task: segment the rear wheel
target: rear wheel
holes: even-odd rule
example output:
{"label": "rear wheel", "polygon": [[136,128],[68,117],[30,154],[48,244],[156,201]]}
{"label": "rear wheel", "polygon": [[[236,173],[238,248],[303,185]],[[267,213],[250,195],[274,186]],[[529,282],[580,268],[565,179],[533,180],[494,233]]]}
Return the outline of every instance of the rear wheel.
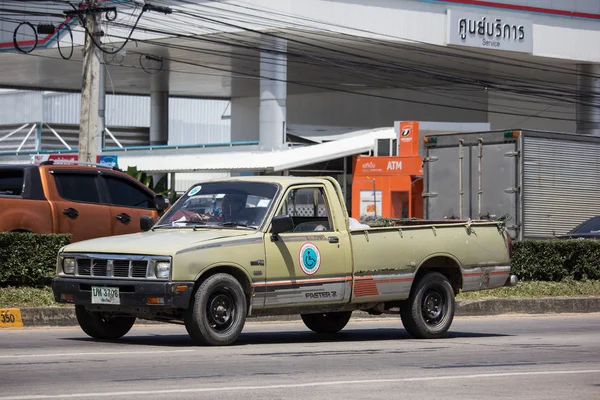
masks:
{"label": "rear wheel", "polygon": [[429,272],[418,280],[408,300],[405,301],[400,308],[400,313],[403,324],[408,333],[415,338],[426,339],[439,338],[445,336],[452,323],[455,311],[455,303],[454,292],[452,287],[446,276],[437,272]]}
{"label": "rear wheel", "polygon": [[233,343],[239,336],[244,326],[247,313],[247,303],[245,294],[241,285],[235,278],[228,274],[218,273],[206,279],[199,287],[194,297],[193,303],[187,311],[184,320],[186,329],[192,338],[202,344],[211,345],[228,345]]}
{"label": "rear wheel", "polygon": [[75,305],[75,312],[77,320],[82,330],[88,335],[96,339],[112,340],[120,338],[129,332],[135,322],[136,318],[134,317],[122,316],[113,316],[108,313],[93,312],[89,311],[82,305]]}
{"label": "rear wheel", "polygon": [[312,314],[301,314],[301,317],[305,325],[311,330],[317,333],[324,334],[328,334],[335,333],[343,329],[347,324],[351,318],[352,312],[336,312]]}

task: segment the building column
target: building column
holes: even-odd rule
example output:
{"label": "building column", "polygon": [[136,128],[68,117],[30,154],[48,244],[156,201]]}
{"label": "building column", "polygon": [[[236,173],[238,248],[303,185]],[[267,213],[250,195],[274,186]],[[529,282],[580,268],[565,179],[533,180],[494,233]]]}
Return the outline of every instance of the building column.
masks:
{"label": "building column", "polygon": [[577,84],[578,102],[576,106],[576,130],[578,134],[584,134],[596,136],[600,136],[600,64],[579,64],[577,67]]}
{"label": "building column", "polygon": [[257,111],[259,108],[259,101],[258,97],[247,97],[241,98],[239,97],[235,98],[231,98],[231,135],[230,142],[255,142],[259,140],[259,116]]}
{"label": "building column", "polygon": [[150,145],[164,145],[168,143],[169,110],[169,93],[162,91],[151,91],[151,111],[150,134]]}
{"label": "building column", "polygon": [[269,150],[285,147],[286,140],[286,115],[287,79],[287,57],[285,53],[287,48],[286,39],[273,38],[269,37],[261,44],[260,63],[260,75],[259,136],[260,149]]}
{"label": "building column", "polygon": [[169,63],[165,60],[159,62],[152,59],[145,61],[145,66],[149,69],[155,69],[157,72],[152,75],[150,100],[151,102],[150,127],[150,135],[149,139],[150,145],[164,145],[168,144],[169,132]]}

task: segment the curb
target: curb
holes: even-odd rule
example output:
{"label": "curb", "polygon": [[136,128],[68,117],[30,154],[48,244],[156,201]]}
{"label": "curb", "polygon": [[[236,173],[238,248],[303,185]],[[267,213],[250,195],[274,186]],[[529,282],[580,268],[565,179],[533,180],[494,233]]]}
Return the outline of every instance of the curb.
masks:
{"label": "curb", "polygon": [[[570,313],[595,313],[600,312],[600,297],[580,297],[558,298],[497,299],[461,300],[456,302],[456,316],[485,316],[507,314],[547,314]],[[23,327],[62,326],[78,326],[73,307],[43,307],[41,308],[32,308],[12,309],[20,312]],[[258,317],[250,317],[249,322],[273,322],[300,321],[300,315],[282,315],[280,316]],[[375,318],[399,318],[397,313],[391,314],[371,315],[363,311],[355,311],[353,315],[354,319]],[[163,324],[161,322],[138,320],[137,324]]]}

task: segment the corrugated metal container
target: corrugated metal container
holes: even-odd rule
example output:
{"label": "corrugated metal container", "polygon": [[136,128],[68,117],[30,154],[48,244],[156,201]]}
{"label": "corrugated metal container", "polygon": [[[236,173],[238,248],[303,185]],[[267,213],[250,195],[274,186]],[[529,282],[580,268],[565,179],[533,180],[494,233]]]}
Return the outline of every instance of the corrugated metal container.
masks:
{"label": "corrugated metal container", "polygon": [[569,230],[592,216],[600,215],[600,202],[597,197],[600,192],[600,138],[585,137],[586,141],[577,141],[556,137],[531,137],[526,132],[523,138],[523,218],[524,236],[529,237],[543,237],[555,234],[565,234]]}
{"label": "corrugated metal container", "polygon": [[[600,203],[597,199],[600,188],[600,137],[559,133],[558,132],[512,131],[480,132],[437,136],[436,143],[430,140],[435,135],[427,135],[424,158],[424,200],[426,219],[458,218],[473,219],[508,216],[507,225],[513,237],[521,239],[546,238],[564,234],[588,218],[600,215]],[[458,140],[462,140],[462,175],[460,161],[461,147]],[[462,215],[459,209],[462,202]]]}
{"label": "corrugated metal container", "polygon": [[18,91],[9,91],[0,94],[0,125],[19,124],[23,124],[29,122],[33,123],[41,120],[42,116],[42,95],[40,92]]}
{"label": "corrugated metal container", "polygon": [[228,114],[230,105],[228,100],[212,100],[177,98],[169,98],[169,145],[194,144],[226,143],[231,141],[230,128],[230,119],[222,119],[223,114]]}

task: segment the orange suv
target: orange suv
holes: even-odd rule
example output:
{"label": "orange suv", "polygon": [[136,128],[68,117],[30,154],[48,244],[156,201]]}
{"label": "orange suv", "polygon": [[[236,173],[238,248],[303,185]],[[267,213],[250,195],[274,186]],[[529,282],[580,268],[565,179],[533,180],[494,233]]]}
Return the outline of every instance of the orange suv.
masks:
{"label": "orange suv", "polygon": [[164,196],[156,194],[136,179],[117,169],[77,164],[56,164],[52,161],[46,161],[38,165],[0,165],[0,231],[11,231],[41,233],[68,233],[72,235],[72,242],[107,236],[141,232],[140,217],[149,216],[156,220],[168,206],[168,201]]}

